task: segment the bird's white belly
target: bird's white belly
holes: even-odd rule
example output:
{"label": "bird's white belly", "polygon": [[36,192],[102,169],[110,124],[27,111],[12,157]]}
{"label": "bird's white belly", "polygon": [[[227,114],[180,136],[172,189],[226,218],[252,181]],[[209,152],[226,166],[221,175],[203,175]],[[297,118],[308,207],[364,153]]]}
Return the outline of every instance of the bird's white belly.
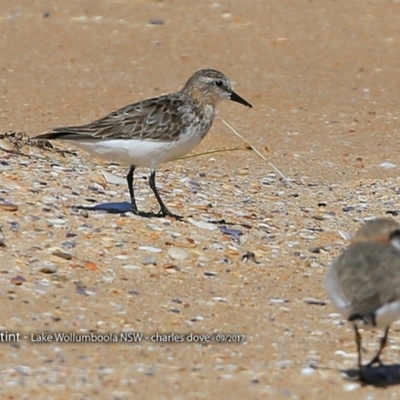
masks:
{"label": "bird's white belly", "polygon": [[171,142],[162,142],[158,141],[130,139],[84,140],[72,140],[67,142],[81,148],[94,156],[109,161],[117,162],[126,165],[133,165],[141,167],[155,168],[160,164],[177,159],[188,153],[197,145],[198,145],[204,136],[204,131],[190,127],[182,134],[178,140]]}
{"label": "bird's white belly", "polygon": [[375,311],[375,319],[376,325],[369,324],[365,324],[363,321],[359,320],[351,321],[361,328],[368,329],[382,328],[383,329],[389,326],[395,321],[399,319],[400,315],[400,301],[397,301],[385,304]]}
{"label": "bird's white belly", "polygon": [[400,300],[399,300],[383,305],[376,312],[376,322],[378,327],[384,327],[389,326],[389,325],[400,317]]}

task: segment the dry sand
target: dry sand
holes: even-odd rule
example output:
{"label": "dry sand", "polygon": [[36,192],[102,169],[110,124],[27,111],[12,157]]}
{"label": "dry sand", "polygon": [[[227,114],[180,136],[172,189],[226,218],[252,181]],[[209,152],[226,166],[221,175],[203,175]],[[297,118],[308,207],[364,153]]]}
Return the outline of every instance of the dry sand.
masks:
{"label": "dry sand", "polygon": [[[56,7],[53,1],[2,0],[0,5],[1,75],[1,131],[25,131],[31,137],[52,127],[87,123],[133,101],[178,90],[193,72],[204,67],[220,69],[232,79],[235,91],[254,105],[253,110],[228,102],[220,105],[218,113],[256,146],[293,181],[290,187],[266,163],[250,151],[236,151],[187,159],[162,166],[157,181],[167,206],[186,217],[183,222],[79,211],[72,206],[129,200],[127,185],[107,183],[102,174],[103,169],[125,179],[126,168],[102,163],[77,150],[76,156],[25,145],[20,150],[24,155],[0,151],[0,197],[18,206],[17,211],[0,210],[5,247],[0,248],[0,291],[2,306],[1,328],[21,335],[21,341],[0,344],[1,399],[338,399],[379,399],[400,397],[399,387],[376,388],[345,380],[339,371],[356,367],[356,355],[352,331],[333,310],[321,285],[327,266],[346,244],[348,236],[368,217],[398,214],[400,68],[400,2],[394,0],[310,1],[229,1],[59,0]],[[116,343],[94,343],[34,343],[31,336],[47,332],[92,333],[104,339],[110,332],[120,339]],[[217,118],[210,133],[194,153],[239,146],[243,144]],[[209,343],[178,343],[152,342],[152,334],[214,335]],[[138,170],[138,207],[158,210],[146,182],[148,171]],[[400,363],[399,324],[394,324],[384,359],[389,364]],[[379,333],[365,334],[365,360],[373,356]],[[142,341],[123,343],[120,332],[140,332],[146,337]],[[217,333],[233,333],[240,343],[217,343]],[[222,219],[233,224],[199,225],[199,221]],[[247,251],[255,253],[255,259],[242,260]]]}

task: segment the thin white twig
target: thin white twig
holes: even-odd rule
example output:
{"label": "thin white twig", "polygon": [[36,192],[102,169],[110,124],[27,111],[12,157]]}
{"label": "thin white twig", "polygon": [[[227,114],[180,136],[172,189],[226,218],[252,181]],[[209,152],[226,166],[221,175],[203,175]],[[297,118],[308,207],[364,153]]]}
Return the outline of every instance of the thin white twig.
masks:
{"label": "thin white twig", "polygon": [[251,147],[251,149],[255,151],[257,155],[258,155],[272,167],[288,184],[288,185],[292,187],[293,186],[290,181],[276,166],[266,159],[264,155],[245,138],[240,134],[229,124],[223,119],[221,119],[222,123],[228,127],[231,131],[245,142]]}

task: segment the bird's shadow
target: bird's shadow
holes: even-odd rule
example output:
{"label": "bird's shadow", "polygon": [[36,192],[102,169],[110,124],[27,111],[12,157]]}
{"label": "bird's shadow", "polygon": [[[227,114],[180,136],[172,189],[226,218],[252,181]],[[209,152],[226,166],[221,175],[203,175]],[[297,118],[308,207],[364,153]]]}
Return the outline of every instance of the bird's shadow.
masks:
{"label": "bird's shadow", "polygon": [[[97,204],[93,206],[73,206],[72,208],[76,210],[80,210],[97,211],[105,212],[111,214],[124,214],[132,210],[131,203],[127,202],[111,202],[109,203],[103,203]],[[159,213],[149,212],[140,212],[139,216],[147,218],[159,218],[161,217]],[[171,215],[174,219],[182,220],[183,217],[176,215]]]}
{"label": "bird's shadow", "polygon": [[[400,384],[400,364],[392,364],[390,365],[386,365],[374,367],[371,366],[363,368],[363,372],[362,376],[361,383],[365,385],[370,385],[378,387],[384,387],[396,385]],[[345,378],[351,380],[360,381],[360,374],[358,369],[350,369],[346,370],[341,371]]]}
{"label": "bird's shadow", "polygon": [[[91,206],[72,206],[72,209],[79,210],[96,211],[100,211],[105,212],[111,214],[124,214],[131,211],[131,203],[126,201],[122,202],[111,202],[101,203]],[[219,220],[207,220],[206,222],[211,224],[220,225],[239,225],[249,229],[253,226],[247,223],[236,223],[227,221],[224,219]],[[233,236],[238,237],[243,233],[239,231],[231,230],[222,227],[221,229],[223,233]],[[156,217],[160,217],[159,213],[149,212],[142,212],[140,216],[149,218]],[[175,218],[184,221],[184,218],[176,215]],[[185,218],[191,217],[191,215],[187,215]]]}
{"label": "bird's shadow", "polygon": [[92,211],[104,211],[111,214],[123,214],[127,212],[131,211],[131,203],[129,202],[112,202],[108,203],[103,203],[97,204],[93,206],[75,206],[72,208],[77,209]]}

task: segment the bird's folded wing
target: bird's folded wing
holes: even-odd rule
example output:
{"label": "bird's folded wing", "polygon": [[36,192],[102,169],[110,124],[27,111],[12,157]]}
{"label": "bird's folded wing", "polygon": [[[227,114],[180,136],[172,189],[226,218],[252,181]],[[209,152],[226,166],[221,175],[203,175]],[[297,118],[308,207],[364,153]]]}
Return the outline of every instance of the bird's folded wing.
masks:
{"label": "bird's folded wing", "polygon": [[151,99],[136,103],[122,108],[100,119],[86,125],[56,128],[51,132],[35,137],[35,139],[42,139],[87,140],[128,139],[155,140],[168,142],[177,140],[182,130],[182,118],[185,114],[185,123],[191,122],[186,119],[195,118],[194,114],[187,113],[187,104],[182,110],[180,98],[169,95]]}

